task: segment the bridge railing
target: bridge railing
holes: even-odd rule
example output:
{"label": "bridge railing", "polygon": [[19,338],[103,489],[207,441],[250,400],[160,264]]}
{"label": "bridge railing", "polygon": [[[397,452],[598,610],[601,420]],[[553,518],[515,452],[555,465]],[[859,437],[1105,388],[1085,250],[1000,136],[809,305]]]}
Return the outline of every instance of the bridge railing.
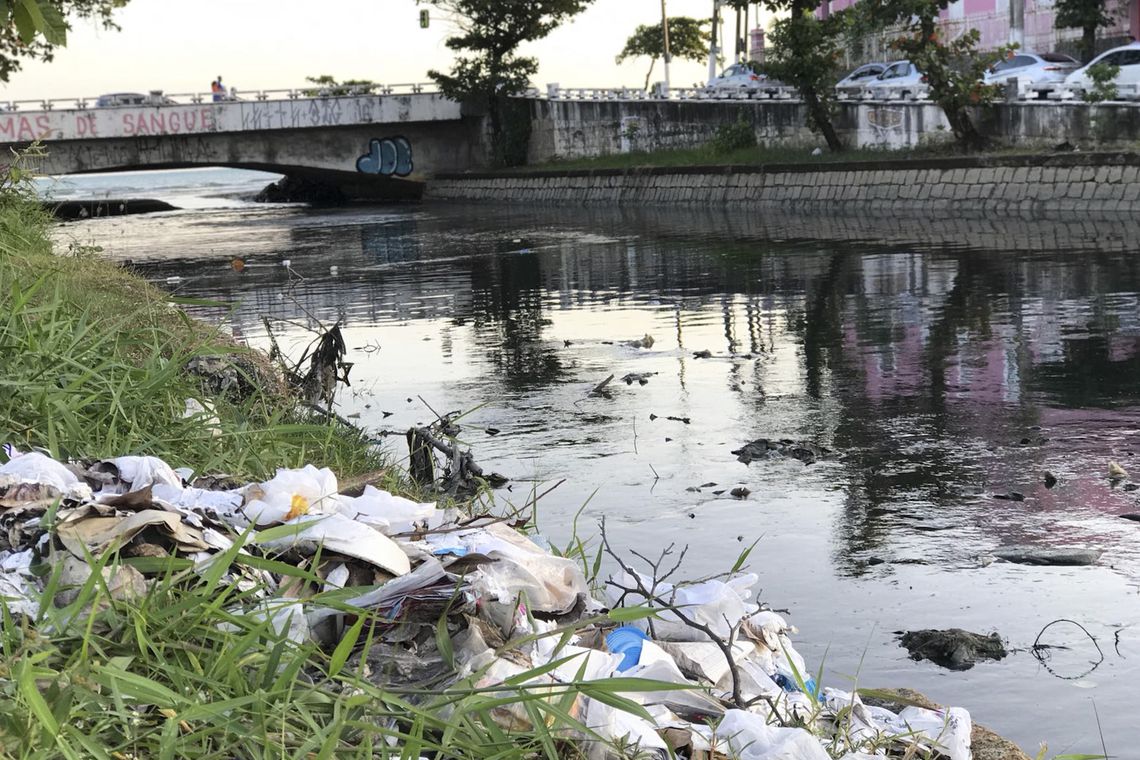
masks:
{"label": "bridge railing", "polygon": [[0,101],[0,112],[69,110],[75,109],[177,105],[187,105],[218,102],[317,99],[340,97],[357,97],[363,95],[402,95],[434,93],[439,91],[435,83],[394,83],[369,86],[337,86],[313,85],[292,88],[245,90],[232,89],[222,96],[211,92],[167,93],[158,90],[147,93],[116,93],[93,97],[75,97]]}
{"label": "bridge railing", "polygon": [[[639,88],[592,88],[562,87],[556,84],[548,85],[545,91],[531,87],[519,97],[557,101],[640,101],[644,100],[779,101],[799,102],[800,96],[795,88],[777,84],[753,88],[717,88],[697,83],[690,87],[673,87],[667,89],[660,85],[647,90]],[[931,101],[929,87],[920,84],[908,88],[867,87],[836,90],[836,100],[843,102],[899,103],[905,102],[927,103]],[[1030,87],[1026,86],[1016,87],[1004,96],[1004,100],[1011,102],[1083,103],[1083,91],[1067,88],[1059,83],[1046,86]],[[1110,102],[1116,105],[1140,105],[1140,84],[1117,84],[1117,96]]]}

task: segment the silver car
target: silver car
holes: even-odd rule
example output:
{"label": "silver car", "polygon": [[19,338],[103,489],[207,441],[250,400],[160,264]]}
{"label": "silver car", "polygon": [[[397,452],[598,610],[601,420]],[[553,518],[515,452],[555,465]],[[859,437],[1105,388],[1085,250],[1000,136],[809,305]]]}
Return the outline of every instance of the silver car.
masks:
{"label": "silver car", "polygon": [[912,98],[927,91],[927,80],[925,75],[920,72],[916,65],[907,60],[892,62],[881,74],[867,81],[866,86],[874,99]]}
{"label": "silver car", "polygon": [[1081,64],[1070,56],[1054,53],[1030,53],[1020,52],[997,63],[986,72],[982,79],[985,84],[1003,84],[1014,78],[1020,91],[1024,91],[1030,88],[1037,90],[1050,84],[1059,84],[1065,80],[1066,76],[1080,68]]}
{"label": "silver car", "polygon": [[873,62],[862,65],[851,72],[837,83],[835,87],[837,93],[841,96],[855,96],[861,94],[872,80],[880,75],[887,67],[886,63]]}
{"label": "silver car", "polygon": [[770,80],[764,75],[755,70],[755,67],[745,63],[736,63],[725,69],[720,76],[709,82],[709,88],[721,90],[725,89],[732,90],[736,89],[759,90],[770,84]]}

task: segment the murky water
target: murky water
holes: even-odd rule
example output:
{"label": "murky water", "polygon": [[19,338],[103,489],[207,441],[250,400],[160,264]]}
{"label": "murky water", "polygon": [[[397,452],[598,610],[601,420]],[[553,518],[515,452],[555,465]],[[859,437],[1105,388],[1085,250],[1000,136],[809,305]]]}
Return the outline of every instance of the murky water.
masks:
{"label": "murky water", "polygon": [[[1110,460],[1136,471],[1140,422],[1140,263],[1130,246],[1136,228],[1108,220],[1060,223],[783,217],[746,209],[624,210],[401,207],[325,211],[240,206],[93,222],[67,227],[62,234],[98,243],[181,295],[225,300],[233,310],[205,309],[254,343],[264,342],[267,316],[290,346],[308,339],[295,322],[344,319],[354,383],[339,405],[371,429],[401,431],[442,411],[468,410],[464,435],[482,464],[514,479],[500,495],[516,504],[564,479],[538,502],[539,528],[558,545],[574,531],[591,538],[604,515],[614,544],[647,552],[687,544],[686,568],[693,577],[726,569],[757,538],[749,564],[761,577],[761,599],[790,612],[804,656],[825,664],[825,684],[912,687],[958,705],[1032,752],[1045,740],[1053,752],[1101,752],[1096,710],[1109,752],[1124,758],[1140,752],[1133,702],[1140,663],[1140,525],[1119,515],[1139,510],[1137,494],[1106,478]],[[998,631],[1020,652],[960,674],[908,660],[893,632],[924,627]],[[1104,549],[1096,567],[1049,568],[987,562],[995,548],[1016,544]],[[784,458],[741,464],[729,451],[758,437],[807,439],[835,450],[834,456],[809,466]],[[1095,646],[1072,624],[1051,628],[1047,640],[1070,645],[1042,664],[1027,649],[1044,626],[1058,617],[1078,621],[1096,640]],[[611,373],[611,398],[587,395]],[[645,334],[655,338],[650,350],[625,344]],[[648,373],[648,384],[620,382],[626,373]],[[233,255],[247,259],[244,273],[230,269]],[[739,485],[752,491],[743,501],[728,494]],[[1060,482],[1046,489],[1046,470]]]}

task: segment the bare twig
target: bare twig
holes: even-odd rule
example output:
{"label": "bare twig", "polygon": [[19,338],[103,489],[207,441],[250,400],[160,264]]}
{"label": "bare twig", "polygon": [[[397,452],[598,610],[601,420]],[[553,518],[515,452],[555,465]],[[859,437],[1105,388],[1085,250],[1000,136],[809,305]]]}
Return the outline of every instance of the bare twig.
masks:
{"label": "bare twig", "polygon": [[[603,516],[600,526],[600,532],[604,550],[633,581],[634,586],[626,587],[611,580],[609,584],[622,592],[622,598],[632,593],[639,594],[652,604],[668,609],[683,624],[706,635],[710,641],[716,645],[726,659],[732,682],[732,702],[738,709],[746,709],[750,702],[743,695],[739,668],[732,652],[739,621],[734,625],[730,624],[728,640],[725,640],[707,624],[697,622],[670,601],[664,599],[646,586],[641,577],[610,545]],[[672,545],[662,552],[662,557],[655,563],[649,562],[650,566],[657,569],[667,556],[672,553]],[[769,699],[768,704],[773,708],[773,713],[782,724],[786,725],[785,720]],[[652,584],[655,589],[661,580],[655,578]],[[671,575],[679,567],[679,563],[669,571]],[[683,560],[685,549],[680,553]]]}

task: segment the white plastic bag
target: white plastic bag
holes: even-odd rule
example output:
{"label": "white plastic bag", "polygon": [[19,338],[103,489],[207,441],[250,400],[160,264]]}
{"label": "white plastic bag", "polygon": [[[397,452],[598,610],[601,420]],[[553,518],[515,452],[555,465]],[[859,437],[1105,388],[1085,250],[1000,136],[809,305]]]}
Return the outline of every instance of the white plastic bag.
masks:
{"label": "white plastic bag", "polygon": [[297,517],[310,514],[329,514],[336,511],[335,497],[338,491],[337,478],[328,468],[318,469],[309,464],[300,469],[278,469],[274,478],[246,491],[252,497],[241,510],[244,516],[259,526],[263,526],[286,522]]}
{"label": "white plastic bag", "polygon": [[72,471],[50,457],[38,452],[28,452],[17,456],[0,467],[0,476],[7,475],[13,477],[17,482],[36,483],[52,486],[62,494],[66,494],[74,486],[79,485],[79,479]]}
{"label": "white plastic bag", "polygon": [[741,710],[729,710],[717,729],[717,737],[726,740],[733,756],[739,760],[831,760],[815,736],[803,729],[771,726],[760,716]]}
{"label": "white plastic bag", "polygon": [[418,523],[427,522],[430,526],[434,518],[444,513],[436,509],[435,502],[421,503],[395,495],[368,485],[359,497],[337,497],[337,508],[340,512],[350,518],[377,528],[387,535],[411,532]]}

